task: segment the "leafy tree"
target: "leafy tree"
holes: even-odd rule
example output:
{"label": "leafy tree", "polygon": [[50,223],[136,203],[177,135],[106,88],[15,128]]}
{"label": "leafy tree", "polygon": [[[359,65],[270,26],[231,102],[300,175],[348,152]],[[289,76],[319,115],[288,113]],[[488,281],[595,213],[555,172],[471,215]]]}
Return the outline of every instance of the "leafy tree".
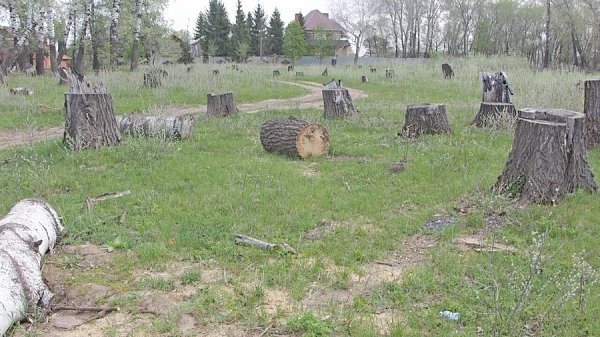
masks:
{"label": "leafy tree", "polygon": [[269,22],[269,26],[267,30],[268,38],[269,53],[279,55],[283,54],[283,42],[284,24],[281,18],[279,10],[275,8],[272,14]]}
{"label": "leafy tree", "polygon": [[333,33],[331,31],[327,31],[321,27],[318,27],[314,32],[313,41],[311,44],[313,51],[314,55],[318,57],[322,62],[322,59],[333,54],[334,50],[333,51],[335,41],[333,37]]}
{"label": "leafy tree", "polygon": [[259,3],[254,11],[253,16],[253,23],[251,27],[251,44],[254,48],[254,54],[262,57],[265,48],[266,26],[266,20],[264,11]]}
{"label": "leafy tree", "polygon": [[302,56],[306,54],[307,47],[306,42],[304,35],[304,31],[298,22],[294,21],[289,23],[286,27],[283,40],[283,48],[285,55],[292,57],[294,64],[298,57]]}
{"label": "leafy tree", "polygon": [[228,49],[229,45],[228,41],[231,25],[229,21],[227,12],[223,3],[219,0],[210,0],[209,4],[209,8],[206,14],[206,20],[205,24],[206,30],[206,38],[207,50],[209,46],[216,46],[214,56],[225,56],[230,54]]}

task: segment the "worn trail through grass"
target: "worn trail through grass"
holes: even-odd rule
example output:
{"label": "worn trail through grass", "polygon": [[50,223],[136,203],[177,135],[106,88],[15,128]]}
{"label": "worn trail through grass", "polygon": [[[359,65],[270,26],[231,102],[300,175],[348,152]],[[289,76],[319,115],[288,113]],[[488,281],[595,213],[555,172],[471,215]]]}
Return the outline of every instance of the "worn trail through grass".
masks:
{"label": "worn trail through grass", "polygon": [[[253,103],[238,104],[238,109],[243,113],[254,113],[266,110],[276,109],[280,110],[293,109],[306,109],[323,107],[323,102],[321,94],[321,84],[303,81],[299,82],[287,82],[281,81],[280,83],[297,86],[309,91],[306,95],[289,99],[270,99]],[[18,130],[0,131],[0,149],[21,145],[25,145],[40,141],[48,140],[62,136],[64,131],[64,127],[52,127],[40,130]],[[163,113],[167,115],[177,115],[187,113],[205,113],[207,108],[206,105],[180,105],[176,104],[163,106]],[[351,96],[355,99],[360,99],[367,96],[363,91],[355,89],[349,89]]]}

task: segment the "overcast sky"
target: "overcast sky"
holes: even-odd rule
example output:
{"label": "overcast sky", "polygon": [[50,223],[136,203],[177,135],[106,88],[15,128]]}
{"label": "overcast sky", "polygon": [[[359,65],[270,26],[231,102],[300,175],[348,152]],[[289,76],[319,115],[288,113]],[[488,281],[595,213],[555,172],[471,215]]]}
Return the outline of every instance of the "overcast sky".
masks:
{"label": "overcast sky", "polygon": [[[282,21],[286,24],[294,19],[294,14],[300,12],[307,14],[310,10],[317,9],[323,12],[329,12],[329,0],[241,0],[242,10],[246,13],[255,9],[259,2],[263,8],[267,17],[270,17],[274,9],[278,8],[281,14]],[[165,16],[175,30],[188,30],[192,32],[198,15],[201,11],[205,11],[208,7],[208,0],[170,0]],[[231,23],[235,22],[235,15],[237,8],[237,0],[220,0],[225,4]]]}

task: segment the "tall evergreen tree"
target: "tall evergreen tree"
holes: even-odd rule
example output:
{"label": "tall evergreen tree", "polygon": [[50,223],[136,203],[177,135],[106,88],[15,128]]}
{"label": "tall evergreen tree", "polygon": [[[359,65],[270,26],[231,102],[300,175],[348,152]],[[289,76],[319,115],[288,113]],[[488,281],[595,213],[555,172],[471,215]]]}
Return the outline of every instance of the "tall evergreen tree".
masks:
{"label": "tall evergreen tree", "polygon": [[206,36],[206,31],[205,22],[206,20],[204,12],[200,12],[196,20],[194,31],[194,39],[199,39],[204,40]]}
{"label": "tall evergreen tree", "polygon": [[266,20],[264,10],[259,3],[254,11],[253,18],[253,22],[251,30],[251,43],[254,48],[254,55],[261,56],[262,58],[266,45]]}
{"label": "tall evergreen tree", "polygon": [[211,56],[224,56],[229,55],[229,44],[228,42],[231,25],[229,21],[227,12],[222,1],[218,0],[210,0],[209,4],[209,8],[205,16],[206,18],[205,24],[206,30],[206,43],[207,47],[206,49]]}
{"label": "tall evergreen tree", "polygon": [[245,60],[248,55],[250,51],[250,33],[249,28],[247,24],[244,12],[242,9],[241,0],[238,0],[237,4],[236,19],[235,23],[232,28],[232,35],[231,39],[233,50],[233,54],[241,61]]}
{"label": "tall evergreen tree", "polygon": [[269,22],[269,26],[267,30],[268,36],[268,41],[269,53],[279,55],[283,55],[283,42],[284,24],[281,18],[279,10],[275,8],[272,14]]}
{"label": "tall evergreen tree", "polygon": [[254,51],[255,47],[254,40],[252,32],[252,28],[254,25],[254,19],[251,11],[250,10],[247,14],[246,19],[246,26],[248,34],[249,39],[250,53],[252,54]]}

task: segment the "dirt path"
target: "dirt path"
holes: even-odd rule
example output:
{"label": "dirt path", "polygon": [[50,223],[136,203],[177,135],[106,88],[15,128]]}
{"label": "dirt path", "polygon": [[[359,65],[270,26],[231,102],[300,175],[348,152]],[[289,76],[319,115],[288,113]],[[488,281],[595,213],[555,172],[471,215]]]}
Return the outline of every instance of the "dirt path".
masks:
{"label": "dirt path", "polygon": [[[321,91],[321,84],[310,82],[301,81],[297,82],[282,82],[284,84],[297,86],[310,91],[304,96],[287,99],[270,99],[253,103],[238,104],[238,109],[244,113],[254,113],[266,110],[272,110],[303,109],[323,107],[323,101]],[[36,130],[14,130],[0,131],[0,149],[8,148],[19,145],[26,145],[59,137],[63,135],[64,127],[53,127],[51,128]],[[204,114],[206,111],[206,105],[185,106],[181,105],[167,105],[163,107],[165,115],[177,115],[187,113],[199,113]],[[361,99],[367,97],[366,93],[360,90],[348,88],[353,99]]]}

